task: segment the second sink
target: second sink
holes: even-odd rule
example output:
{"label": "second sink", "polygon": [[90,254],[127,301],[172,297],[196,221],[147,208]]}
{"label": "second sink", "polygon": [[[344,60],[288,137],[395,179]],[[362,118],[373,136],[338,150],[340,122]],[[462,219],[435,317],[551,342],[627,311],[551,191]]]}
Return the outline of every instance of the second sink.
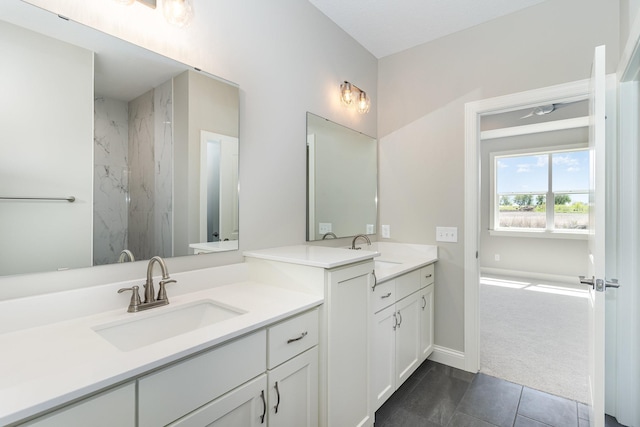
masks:
{"label": "second sink", "polygon": [[133,315],[133,318],[96,326],[92,328],[97,334],[122,351],[129,351],[167,339],[238,316],[245,313],[244,311],[219,304],[211,300],[203,300],[180,306],[162,309],[155,313],[145,313],[144,317],[136,317],[140,314]]}

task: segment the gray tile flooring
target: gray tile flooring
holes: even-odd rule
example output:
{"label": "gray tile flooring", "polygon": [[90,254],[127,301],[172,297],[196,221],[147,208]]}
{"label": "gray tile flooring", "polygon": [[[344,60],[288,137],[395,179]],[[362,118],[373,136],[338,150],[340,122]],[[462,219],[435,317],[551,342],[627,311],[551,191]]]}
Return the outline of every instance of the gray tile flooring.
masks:
{"label": "gray tile flooring", "polygon": [[[473,374],[427,360],[376,413],[375,427],[556,427],[589,427],[588,410],[586,405],[483,374]],[[606,427],[622,426],[611,417],[607,417]]]}

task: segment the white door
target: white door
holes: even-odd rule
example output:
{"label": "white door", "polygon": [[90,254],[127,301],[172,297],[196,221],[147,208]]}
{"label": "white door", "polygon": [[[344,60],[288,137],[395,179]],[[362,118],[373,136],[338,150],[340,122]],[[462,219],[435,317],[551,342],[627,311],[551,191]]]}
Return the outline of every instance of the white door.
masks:
{"label": "white door", "polygon": [[396,391],[395,376],[396,367],[395,356],[395,332],[397,324],[396,305],[392,305],[373,315],[371,363],[372,371],[371,377],[372,385],[373,410],[375,411]]}
{"label": "white door", "polygon": [[301,427],[318,427],[318,350],[317,346],[275,368],[268,373],[269,390],[268,403],[269,407],[268,416],[268,426],[273,427],[286,427],[290,426]]}
{"label": "white door", "polygon": [[605,342],[604,338],[605,272],[605,201],[605,93],[606,89],[605,72],[605,46],[598,46],[595,51],[591,80],[590,99],[590,123],[589,136],[590,158],[590,228],[588,249],[589,255],[587,278],[583,283],[591,283],[589,303],[589,362],[590,408],[590,426],[604,427],[604,350]]}
{"label": "white door", "polygon": [[397,326],[396,329],[396,389],[408,379],[408,377],[419,367],[421,354],[420,347],[420,334],[421,306],[422,300],[419,292],[415,292],[396,303]]}

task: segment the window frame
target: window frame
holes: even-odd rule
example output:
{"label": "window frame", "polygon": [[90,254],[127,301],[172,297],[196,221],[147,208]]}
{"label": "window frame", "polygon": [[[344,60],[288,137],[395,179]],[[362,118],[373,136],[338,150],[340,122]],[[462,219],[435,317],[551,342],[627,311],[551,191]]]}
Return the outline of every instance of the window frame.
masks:
{"label": "window frame", "polygon": [[[550,205],[547,201],[554,197],[553,186],[553,165],[551,159],[553,154],[576,151],[590,151],[587,142],[568,144],[562,145],[489,152],[490,198],[489,235],[494,236],[575,239],[588,239],[589,229],[555,229],[555,213],[554,209],[555,203]],[[499,197],[497,193],[497,182],[496,165],[497,159],[504,157],[529,156],[538,156],[545,155],[549,156],[548,181],[545,194],[546,212],[546,228],[542,229],[521,228],[513,227],[503,228],[496,226],[499,222]],[[589,193],[589,188],[584,189],[574,189],[557,194],[580,194]],[[540,194],[540,192],[531,192],[531,194]],[[525,192],[520,194],[529,194]]]}

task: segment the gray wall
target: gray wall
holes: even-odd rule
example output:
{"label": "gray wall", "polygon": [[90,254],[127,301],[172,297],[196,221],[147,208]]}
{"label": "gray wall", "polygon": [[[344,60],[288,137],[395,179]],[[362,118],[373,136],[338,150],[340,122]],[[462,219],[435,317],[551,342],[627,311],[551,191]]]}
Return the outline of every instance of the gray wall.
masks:
{"label": "gray wall", "polygon": [[391,224],[392,240],[418,243],[435,244],[435,226],[458,226],[458,243],[439,243],[440,260],[435,267],[438,284],[435,293],[435,345],[463,351],[464,347],[464,173],[464,106],[466,102],[583,79],[589,76],[594,46],[607,44],[608,58],[607,72],[615,72],[619,53],[619,24],[618,3],[607,0],[555,0],[542,3],[524,10],[381,59],[379,63],[379,114],[378,135],[380,139],[380,224]]}

